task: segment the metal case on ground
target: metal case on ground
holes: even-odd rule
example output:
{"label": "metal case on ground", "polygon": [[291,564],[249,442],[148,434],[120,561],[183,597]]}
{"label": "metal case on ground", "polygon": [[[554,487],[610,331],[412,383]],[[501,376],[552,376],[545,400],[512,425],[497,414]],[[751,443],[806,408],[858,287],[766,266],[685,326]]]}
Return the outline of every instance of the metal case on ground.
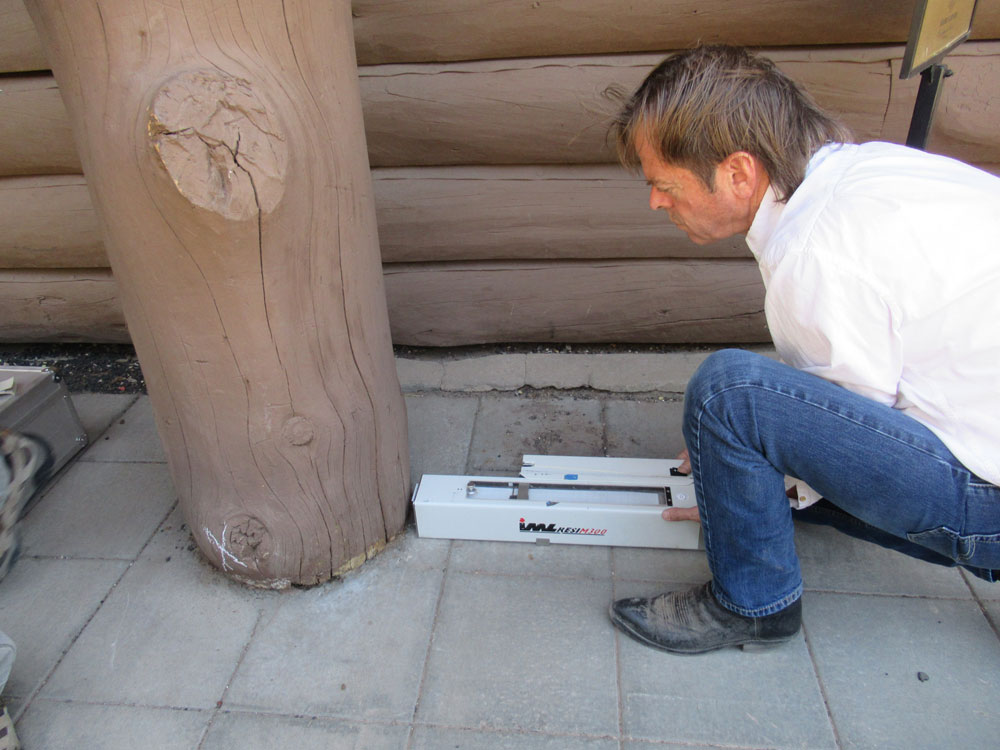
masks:
{"label": "metal case on ground", "polygon": [[0,383],[13,377],[14,383],[13,394],[0,395],[0,428],[7,429],[40,438],[46,442],[52,452],[52,474],[57,471],[86,446],[88,439],[78,417],[65,384],[56,381],[52,371],[43,367],[0,367]]}

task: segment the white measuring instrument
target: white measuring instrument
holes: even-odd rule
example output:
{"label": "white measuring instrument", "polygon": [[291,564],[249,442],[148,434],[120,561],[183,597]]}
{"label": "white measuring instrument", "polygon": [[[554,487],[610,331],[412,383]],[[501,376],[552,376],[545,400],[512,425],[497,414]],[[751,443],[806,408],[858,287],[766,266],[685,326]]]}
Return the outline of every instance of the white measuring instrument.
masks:
{"label": "white measuring instrument", "polygon": [[660,516],[666,507],[695,507],[696,501],[692,477],[678,473],[679,460],[594,457],[526,455],[518,477],[494,476],[423,475],[412,496],[419,536],[436,538],[691,549],[699,548],[700,524],[690,521],[666,522]]}

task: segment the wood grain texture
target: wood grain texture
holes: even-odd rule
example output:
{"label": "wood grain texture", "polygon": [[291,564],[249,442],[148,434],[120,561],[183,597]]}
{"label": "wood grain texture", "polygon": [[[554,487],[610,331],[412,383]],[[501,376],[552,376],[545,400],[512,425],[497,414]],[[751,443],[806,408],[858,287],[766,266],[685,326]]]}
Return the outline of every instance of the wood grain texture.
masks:
{"label": "wood grain texture", "polygon": [[[686,48],[697,42],[723,42],[761,47],[867,44],[902,44],[907,40],[913,9],[913,0],[755,0],[737,3],[720,0],[637,0],[624,6],[617,0],[353,0],[353,26],[358,60],[361,65],[551,56],[630,53]],[[21,0],[0,0],[0,72],[35,71],[49,67]],[[978,0],[972,39],[1000,39],[1000,0]]]}
{"label": "wood grain texture", "polygon": [[[374,170],[374,193],[383,263],[531,259],[674,258],[750,257],[741,237],[705,246],[694,245],[661,214],[648,210],[648,191],[642,180],[613,165],[591,166],[410,168]],[[67,175],[0,179],[0,220],[13,230],[0,236],[0,268],[105,267],[109,264],[100,236],[98,219],[82,176]]]}
{"label": "wood grain texture", "polygon": [[[755,0],[737,3],[721,0],[571,0],[353,0],[354,22],[359,61],[363,64],[465,60],[654,51],[684,48],[700,43],[724,42],[759,47],[904,43],[908,37],[914,4],[911,0]],[[1000,0],[978,0],[973,38],[1000,39]]]}
{"label": "wood grain texture", "polygon": [[128,343],[130,338],[122,310],[117,285],[109,269],[59,270],[1,270],[0,277],[0,342],[9,343],[40,342],[95,342]]}
{"label": "wood grain texture", "polygon": [[[966,42],[947,57],[945,63],[955,74],[944,80],[927,149],[932,152],[944,154],[978,166],[994,173],[1000,173],[1000,49],[1000,42]],[[920,75],[904,81],[898,79],[902,58],[892,58],[894,87],[886,110],[886,129],[893,134],[898,142],[905,142],[913,112]]]}
{"label": "wood grain texture", "polygon": [[704,258],[750,257],[741,236],[704,246],[697,246],[671,224],[664,213],[649,209],[649,191],[643,180],[616,166],[477,167],[418,168],[373,170],[383,263],[407,261],[469,261],[509,259]]}
{"label": "wood grain texture", "polygon": [[[745,343],[769,341],[763,317],[763,288],[755,262],[746,260],[625,260],[609,261],[390,264],[385,267],[391,325],[395,344],[426,346],[457,346],[492,342]],[[83,271],[0,271],[0,314],[7,320],[0,341],[128,341],[115,281],[107,270]]]}
{"label": "wood grain texture", "polygon": [[764,288],[755,262],[740,260],[637,261],[477,264],[402,264],[385,266],[393,336],[395,343],[426,346],[449,346],[495,342],[572,342],[689,343],[760,342],[768,340],[763,311]]}
{"label": "wood grain texture", "polygon": [[133,341],[138,352],[184,516],[205,556],[235,578],[266,586],[316,583],[362,562],[403,529],[409,480],[405,411],[393,363],[347,1],[190,0],[181,5],[135,0],[30,0],[31,10],[70,115]]}
{"label": "wood grain texture", "polygon": [[33,24],[22,0],[0,0],[0,73],[47,70],[49,67]]}
{"label": "wood grain texture", "polygon": [[[371,165],[376,166],[495,164],[609,163],[616,160],[605,135],[618,106],[610,91],[631,92],[663,55],[641,55],[507,60],[443,64],[373,66],[361,69],[361,85]],[[763,50],[783,71],[806,88],[824,108],[844,121],[859,141],[880,140],[905,143],[919,78],[901,82],[898,75],[905,46],[843,47],[806,50]],[[1000,41],[965,43],[946,60],[956,74],[947,80],[933,125],[933,150],[976,164],[1000,163]]]}
{"label": "wood grain texture", "polygon": [[109,264],[92,201],[83,175],[57,175],[51,176],[17,177],[0,179],[0,257],[0,268],[40,269],[45,268],[107,268]]}
{"label": "wood grain texture", "polygon": [[0,176],[79,173],[81,168],[68,117],[54,78],[48,74],[0,77]]}
{"label": "wood grain texture", "polygon": [[[701,247],[692,243],[660,213],[648,210],[648,191],[642,180],[613,165],[587,166],[410,168],[374,170],[372,174],[383,263],[515,260],[593,260],[639,258],[672,259],[750,258],[749,250],[740,236]],[[14,178],[0,180],[0,219],[13,229],[0,237],[0,268],[107,266],[108,261],[99,238],[97,218],[82,176]]]}
{"label": "wood grain texture", "polygon": [[[372,166],[478,164],[612,163],[616,158],[606,139],[607,128],[621,104],[612,91],[631,92],[663,57],[655,55],[507,60],[443,64],[375,66],[361,69],[362,98]],[[866,141],[882,136],[883,118],[890,93],[890,58],[902,54],[901,48],[853,48],[807,52],[767,51],[788,74],[814,92],[823,107],[842,117]]]}
{"label": "wood grain texture", "polygon": [[[370,164],[377,167],[463,165],[611,163],[615,158],[606,141],[607,126],[618,104],[606,92],[614,86],[629,92],[661,58],[660,54],[623,56],[532,59],[443,64],[370,66],[359,71]],[[861,140],[905,141],[917,86],[916,80],[898,81],[903,46],[866,48],[852,47],[815,50],[765,50],[783,70],[813,93],[821,105],[844,120]],[[957,75],[948,79],[934,124],[933,142],[938,150],[976,164],[1000,164],[1000,132],[994,124],[1000,119],[1000,42],[972,42],[964,45],[947,60]],[[76,172],[81,171],[63,106],[51,78],[0,79],[0,175]]]}

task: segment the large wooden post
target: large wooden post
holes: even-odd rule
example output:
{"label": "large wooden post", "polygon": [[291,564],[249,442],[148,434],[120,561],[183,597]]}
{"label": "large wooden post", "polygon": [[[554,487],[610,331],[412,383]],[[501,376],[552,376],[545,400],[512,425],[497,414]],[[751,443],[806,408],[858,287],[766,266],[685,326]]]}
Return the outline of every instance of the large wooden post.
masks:
{"label": "large wooden post", "polygon": [[349,0],[30,0],[27,4],[70,113],[74,134],[101,221],[111,265],[121,287],[126,318],[142,366],[184,515],[207,559],[234,577],[265,586],[320,582],[365,560],[403,527],[409,478],[405,412],[392,355],[364,135]]}

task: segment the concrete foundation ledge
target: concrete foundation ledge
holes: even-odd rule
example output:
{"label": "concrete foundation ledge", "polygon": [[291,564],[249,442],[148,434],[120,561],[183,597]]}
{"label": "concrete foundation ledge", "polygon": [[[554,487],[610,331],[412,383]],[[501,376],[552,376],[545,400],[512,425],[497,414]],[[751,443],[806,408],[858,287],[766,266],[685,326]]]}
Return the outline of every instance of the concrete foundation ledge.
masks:
{"label": "concrete foundation ledge", "polygon": [[[398,374],[403,392],[430,391],[463,392],[508,391],[524,388],[587,389],[625,393],[660,392],[682,395],[688,381],[698,367],[715,349],[701,348],[689,350],[672,350],[661,352],[551,352],[517,351],[498,353],[476,351],[457,353],[451,350],[424,350],[415,356],[404,353],[396,356]],[[772,346],[742,347],[772,357],[776,356]]]}

